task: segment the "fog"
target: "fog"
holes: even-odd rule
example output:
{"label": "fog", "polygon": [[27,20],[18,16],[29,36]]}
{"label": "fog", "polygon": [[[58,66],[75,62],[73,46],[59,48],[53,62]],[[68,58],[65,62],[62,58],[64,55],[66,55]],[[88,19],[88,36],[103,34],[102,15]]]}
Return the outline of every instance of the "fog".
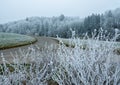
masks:
{"label": "fog", "polygon": [[48,17],[55,16],[59,16],[60,14],[64,14],[66,16],[78,16],[82,18],[89,15],[93,13],[103,13],[107,10],[109,10],[113,9],[118,8],[120,4],[120,0],[0,0],[0,23],[5,23],[11,21],[22,19],[27,18],[25,17],[38,16],[44,16]]}

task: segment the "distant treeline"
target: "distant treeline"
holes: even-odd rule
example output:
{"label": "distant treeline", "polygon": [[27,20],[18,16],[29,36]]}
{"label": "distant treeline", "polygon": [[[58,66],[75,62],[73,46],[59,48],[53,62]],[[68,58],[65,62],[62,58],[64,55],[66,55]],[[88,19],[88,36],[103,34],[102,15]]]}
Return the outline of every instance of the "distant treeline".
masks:
{"label": "distant treeline", "polygon": [[21,20],[8,23],[0,25],[0,32],[9,32],[23,34],[34,35],[43,36],[47,36],[56,37],[56,35],[63,38],[70,38],[72,34],[71,30],[70,29],[74,30],[76,34],[76,36],[80,37],[84,36],[85,33],[88,33],[89,36],[92,36],[92,34],[94,31],[95,28],[97,33],[96,36],[99,32],[100,28],[103,28],[101,29],[106,30],[106,36],[109,32],[111,37],[114,36],[115,32],[115,29],[119,29],[120,31],[120,8],[116,8],[118,9],[110,11],[112,10],[107,11],[103,14],[93,14],[84,18],[85,19],[81,19],[78,17],[67,17],[62,14],[60,16],[56,17],[34,17],[26,18],[25,20]]}

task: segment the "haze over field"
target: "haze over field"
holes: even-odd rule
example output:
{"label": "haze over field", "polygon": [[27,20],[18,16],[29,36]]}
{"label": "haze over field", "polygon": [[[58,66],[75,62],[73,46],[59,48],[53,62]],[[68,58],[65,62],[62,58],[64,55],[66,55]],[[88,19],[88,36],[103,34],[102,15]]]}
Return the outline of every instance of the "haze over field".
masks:
{"label": "haze over field", "polygon": [[107,10],[112,9],[114,9],[120,6],[120,1],[118,0],[1,0],[0,3],[0,23],[5,23],[11,21],[17,20],[19,19],[23,19],[27,17],[36,16],[45,16],[49,17],[53,16],[57,16],[61,14],[64,14],[66,16],[78,16],[82,18],[89,15],[93,13],[102,13]]}

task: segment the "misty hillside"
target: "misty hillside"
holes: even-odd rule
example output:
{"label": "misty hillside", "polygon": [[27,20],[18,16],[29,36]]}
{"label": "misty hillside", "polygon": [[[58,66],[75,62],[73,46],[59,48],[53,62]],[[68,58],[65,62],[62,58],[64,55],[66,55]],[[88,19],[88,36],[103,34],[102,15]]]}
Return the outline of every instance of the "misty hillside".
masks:
{"label": "misty hillside", "polygon": [[95,28],[97,32],[102,28],[104,30],[106,30],[106,36],[109,32],[110,33],[109,37],[111,38],[115,33],[115,29],[120,29],[120,8],[116,8],[118,9],[106,11],[104,14],[93,14],[84,18],[85,19],[81,19],[78,17],[70,17],[64,16],[62,13],[60,16],[56,17],[29,17],[23,20],[16,21],[7,23],[5,24],[1,24],[0,27],[0,32],[7,32],[23,34],[34,35],[43,36],[47,36],[56,37],[57,34],[60,37],[66,38],[70,38],[71,36],[71,29],[76,32],[76,36],[82,37],[86,32],[87,32],[90,37]]}

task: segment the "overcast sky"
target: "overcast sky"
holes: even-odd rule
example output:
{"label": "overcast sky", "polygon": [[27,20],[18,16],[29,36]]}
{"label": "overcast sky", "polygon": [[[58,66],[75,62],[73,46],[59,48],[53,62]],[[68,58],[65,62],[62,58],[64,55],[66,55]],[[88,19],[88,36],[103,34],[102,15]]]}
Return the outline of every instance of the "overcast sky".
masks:
{"label": "overcast sky", "polygon": [[78,16],[82,18],[89,15],[93,13],[104,13],[106,10],[113,9],[120,7],[120,0],[0,0],[0,23],[5,23],[7,22],[16,20],[23,19],[27,17],[36,16],[45,16],[49,17],[54,16],[59,16],[60,14],[64,14],[66,16]]}

